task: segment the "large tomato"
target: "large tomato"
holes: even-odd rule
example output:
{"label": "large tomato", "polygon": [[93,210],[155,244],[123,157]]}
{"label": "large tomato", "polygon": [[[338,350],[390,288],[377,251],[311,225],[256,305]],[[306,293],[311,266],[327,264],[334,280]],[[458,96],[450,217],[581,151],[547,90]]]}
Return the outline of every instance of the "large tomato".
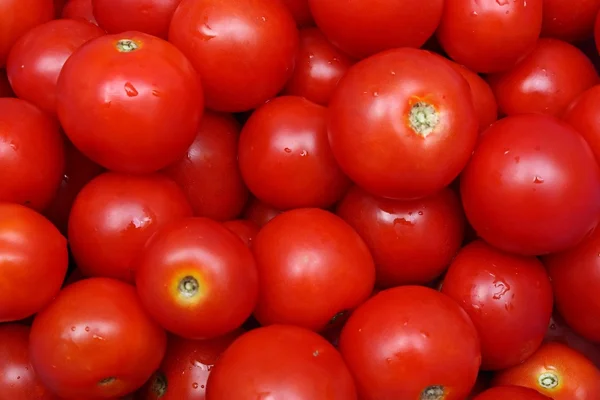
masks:
{"label": "large tomato", "polygon": [[51,304],[36,316],[32,326],[29,345],[31,361],[42,382],[55,393],[65,398],[112,398],[125,395],[141,387],[158,367],[165,353],[166,343],[166,334],[147,314],[136,295],[134,287],[122,282],[106,278],[90,278],[73,284],[63,289]]}
{"label": "large tomato", "polygon": [[433,54],[422,50],[404,48],[387,51],[364,60],[352,66],[340,83],[329,105],[329,137],[333,152],[342,169],[358,185],[377,196],[404,199],[423,197],[435,193],[451,183],[456,178],[467,162],[474,148],[478,135],[478,123],[468,84],[462,76]]}
{"label": "large tomato", "polygon": [[517,386],[498,386],[485,391],[472,399],[475,400],[553,400],[546,396],[545,396],[533,389]]}
{"label": "large tomato", "polygon": [[[572,42],[580,41],[587,39],[593,35],[594,25],[596,16],[600,10],[600,0],[578,0],[575,7],[567,0],[543,0],[543,15],[542,36],[556,38]],[[558,58],[557,61],[563,61]]]}
{"label": "large tomato", "polygon": [[427,399],[462,400],[466,398],[476,381],[481,360],[481,356],[477,331],[464,310],[449,297],[434,290],[419,286],[403,286],[380,292],[366,302],[351,315],[341,334],[339,348],[358,385],[361,400],[400,399]]}
{"label": "large tomato", "polygon": [[492,245],[506,251],[527,255],[539,255],[564,250],[579,243],[597,224],[600,210],[600,169],[588,144],[573,128],[552,116],[531,114],[507,117],[497,122],[485,131],[469,163],[463,172],[461,182],[461,192],[463,204],[468,220],[480,236]]}
{"label": "large tomato", "polygon": [[62,11],[62,18],[78,19],[82,19],[95,25],[99,25],[98,24],[93,13],[92,0],[68,0],[64,7]]}
{"label": "large tomato", "polygon": [[563,119],[577,130],[586,140],[592,149],[598,161],[600,162],[600,113],[598,113],[598,104],[600,104],[600,85],[597,85],[584,92],[574,100],[568,107],[563,116]]}
{"label": "large tomato", "polygon": [[187,55],[203,79],[207,107],[219,111],[237,112],[250,110],[257,107],[278,94],[292,74],[299,43],[298,32],[295,22],[286,6],[281,1],[265,0],[183,0],[175,12],[170,26],[169,39]]}
{"label": "large tomato", "polygon": [[94,39],[78,49],[66,62],[60,75],[57,90],[57,106],[58,116],[67,136],[88,157],[106,168],[122,172],[145,173],[158,170],[177,160],[191,144],[195,136],[203,109],[201,85],[198,75],[186,57],[172,45],[161,39],[138,32],[125,32],[117,35],[107,35]]}

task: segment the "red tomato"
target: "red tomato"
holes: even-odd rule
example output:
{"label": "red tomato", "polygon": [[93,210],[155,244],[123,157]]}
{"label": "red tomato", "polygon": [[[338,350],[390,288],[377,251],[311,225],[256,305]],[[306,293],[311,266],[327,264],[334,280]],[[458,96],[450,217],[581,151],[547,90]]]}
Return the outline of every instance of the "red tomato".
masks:
{"label": "red tomato", "polygon": [[502,0],[490,1],[468,0],[446,0],[444,4],[444,12],[437,33],[438,40],[446,53],[457,62],[476,72],[499,72],[509,69],[533,49],[541,31],[542,25],[542,4],[545,0]]}
{"label": "red tomato", "polygon": [[114,278],[130,282],[134,282],[135,260],[149,238],[162,227],[170,223],[192,215],[192,210],[183,193],[173,181],[163,175],[155,174],[137,176],[114,173],[106,173],[97,177],[83,187],[75,200],[69,217],[68,234],[70,247],[77,264],[85,276],[97,276]]}
{"label": "red tomato", "polygon": [[583,355],[565,345],[557,343],[545,343],[536,353],[523,363],[500,372],[494,377],[494,386],[513,385],[526,387],[534,389],[541,393],[550,397],[554,400],[588,400],[600,398],[600,371]]}
{"label": "red tomato", "polygon": [[506,115],[534,113],[541,113],[561,116],[571,101],[584,91],[598,83],[598,74],[593,64],[582,51],[570,44],[556,39],[540,39],[532,52],[512,68],[499,74],[491,75],[489,79],[501,112]]}
{"label": "red tomato", "polygon": [[14,97],[14,94],[11,86],[8,79],[5,69],[0,68],[0,98],[7,97]]}
{"label": "red tomato", "polygon": [[597,85],[584,92],[571,103],[564,114],[563,119],[577,130],[586,140],[592,149],[598,161],[600,161],[600,115],[597,111],[598,104],[600,104],[600,85]]}
{"label": "red tomato", "polygon": [[204,218],[188,218],[170,224],[157,232],[148,242],[138,261],[135,279],[139,296],[149,312],[164,328],[182,337],[195,339],[213,338],[238,329],[251,314],[255,307],[258,290],[258,280],[255,262],[248,247],[220,223]]}
{"label": "red tomato", "polygon": [[242,176],[249,189],[257,198],[281,210],[305,207],[330,207],[342,197],[350,185],[350,181],[340,170],[332,153],[327,136],[327,109],[301,97],[293,96],[284,96],[275,99],[258,108],[247,121],[243,128],[240,136],[238,157]]}
{"label": "red tomato", "polygon": [[109,33],[116,34],[127,31],[138,31],[166,39],[168,34],[170,22],[174,12],[181,0],[91,0],[93,14],[99,25]]}
{"label": "red tomato", "polygon": [[314,23],[311,12],[309,7],[308,0],[283,0],[284,3],[290,11],[295,19],[298,26],[301,27],[313,25]]}
{"label": "red tomato", "polygon": [[482,241],[475,241],[463,248],[453,261],[444,278],[442,292],[455,300],[469,315],[478,331],[481,343],[482,359],[482,370],[499,370],[514,366],[524,361],[538,349],[544,339],[552,313],[553,301],[552,288],[545,268],[537,258],[512,255],[496,250]]}
{"label": "red tomato", "polygon": [[53,114],[56,112],[56,87],[59,75],[66,61],[76,49],[88,41],[104,35],[104,31],[98,27],[85,21],[79,20],[63,19],[65,20],[54,20],[38,26],[29,31],[16,42],[9,53],[7,64],[8,77],[14,90],[18,97],[31,102],[43,110]]}
{"label": "red tomato", "polygon": [[444,0],[429,0],[425,2],[416,2],[409,0],[356,0],[349,2],[342,2],[326,0],[308,0],[316,24],[331,41],[335,45],[348,54],[357,58],[364,58],[384,50],[402,47],[421,47],[434,33],[440,21],[444,4]]}
{"label": "red tomato", "polygon": [[237,161],[238,139],[241,125],[230,115],[207,111],[202,118],[194,141],[185,154],[176,162],[168,167],[165,171],[184,191],[193,209],[196,216],[206,217],[218,220],[226,220],[234,218],[240,215],[248,198],[248,191],[242,179]]}
{"label": "red tomato", "polygon": [[0,67],[4,67],[10,50],[14,43],[25,33],[36,26],[53,19],[55,15],[54,0],[4,0],[0,2]]}
{"label": "red tomato", "polygon": [[326,400],[357,400],[355,384],[342,358],[335,348],[316,333],[293,326],[275,325],[269,327],[259,328],[243,335],[238,339],[223,353],[209,376],[207,386],[207,398],[213,400],[252,400],[262,398]]}
{"label": "red tomato", "polygon": [[349,67],[353,64],[353,60],[330,43],[319,29],[310,27],[300,30],[300,47],[294,71],[284,90],[284,94],[301,96],[315,103],[327,106],[334,91],[339,81],[345,74]]}
{"label": "red tomato", "polygon": [[222,223],[225,227],[237,235],[247,246],[251,248],[260,228],[255,222],[248,220],[233,220]]}
{"label": "red tomato", "polygon": [[65,164],[63,138],[60,133],[57,123],[35,106],[21,99],[7,98],[0,98],[0,183],[0,201],[20,203],[39,211],[43,210],[50,204],[58,189],[62,179]]}
{"label": "red tomato", "polygon": [[99,25],[98,24],[93,13],[92,0],[68,0],[62,11],[62,18],[79,19],[83,19],[95,25]]}
{"label": "red tomato", "polygon": [[342,331],[340,339],[340,350],[357,383],[360,399],[365,400],[396,399],[429,399],[464,400],[476,381],[481,358],[477,333],[467,314],[450,298],[432,289],[419,286],[403,286],[380,292],[365,303],[352,314]]}
{"label": "red tomato", "polygon": [[203,79],[207,107],[219,111],[237,112],[249,110],[257,107],[278,94],[292,74],[298,47],[298,33],[295,22],[285,5],[281,1],[265,0],[183,0],[174,15],[170,26],[169,40],[183,51],[189,58]]}
{"label": "red tomato", "polygon": [[434,55],[426,51],[404,48],[381,53],[355,64],[340,83],[329,105],[329,138],[334,155],[341,167],[355,183],[370,192],[381,197],[404,199],[424,197],[439,191],[454,180],[468,161],[478,137],[478,123],[469,88],[463,77]]}
{"label": "red tomato", "polygon": [[541,394],[535,390],[528,388],[516,386],[500,386],[489,389],[475,397],[473,400],[553,400],[548,397]]}
{"label": "red tomato", "polygon": [[447,188],[436,194],[423,199],[405,201],[377,198],[354,186],[346,195],[337,207],[337,213],[357,231],[366,242],[373,255],[377,271],[377,282],[379,287],[391,287],[409,284],[426,284],[443,273],[460,248],[464,238],[465,220],[459,198],[453,190]]}
{"label": "red tomato", "polygon": [[546,341],[557,341],[567,345],[583,354],[599,368],[600,368],[600,345],[597,343],[593,343],[585,339],[573,331],[567,324],[562,316],[556,312],[555,312],[550,322],[546,335]]}
{"label": "red tomato", "polygon": [[462,174],[461,191],[463,204],[468,220],[479,235],[490,244],[505,251],[526,255],[540,255],[563,250],[576,245],[597,225],[600,208],[600,169],[588,144],[573,128],[551,116],[530,114],[508,117],[495,123],[485,131],[469,163]]}
{"label": "red tomato", "polygon": [[200,80],[191,64],[180,51],[166,41],[143,33],[126,32],[118,35],[106,35],[95,39],[77,50],[64,65],[57,87],[57,109],[59,118],[68,137],[88,158],[109,169],[122,172],[146,173],[158,170],[177,160],[192,143],[202,114],[203,104]]}
{"label": "red tomato", "polygon": [[4,398],[12,400],[56,400],[56,397],[43,386],[36,375],[30,362],[28,346],[30,329],[28,326],[17,324],[2,324],[0,328],[0,391]]}
{"label": "red tomato", "polygon": [[[555,38],[573,42],[587,39],[593,35],[595,18],[600,9],[600,0],[579,0],[574,8],[573,4],[565,0],[543,0],[543,17],[542,36]],[[557,59],[559,62],[564,60]]]}
{"label": "red tomato", "polygon": [[251,198],[244,212],[244,218],[256,223],[259,227],[263,226],[276,216],[280,214],[282,211],[260,201],[255,198]]}
{"label": "red tomato", "polygon": [[51,304],[36,316],[31,329],[29,349],[32,364],[44,384],[59,396],[70,398],[112,398],[122,396],[132,392],[143,385],[158,367],[165,353],[166,343],[166,334],[145,312],[132,286],[116,280],[105,278],[89,278],[75,283],[63,289]]}
{"label": "red tomato", "polygon": [[369,297],[373,289],[375,278],[375,269],[372,257],[365,243],[350,225],[332,213],[319,209],[296,209],[279,215],[262,228],[254,241],[253,250],[258,268],[260,290],[258,304],[253,314],[262,325],[287,324],[299,326],[316,331],[320,331],[341,314],[354,309]]}

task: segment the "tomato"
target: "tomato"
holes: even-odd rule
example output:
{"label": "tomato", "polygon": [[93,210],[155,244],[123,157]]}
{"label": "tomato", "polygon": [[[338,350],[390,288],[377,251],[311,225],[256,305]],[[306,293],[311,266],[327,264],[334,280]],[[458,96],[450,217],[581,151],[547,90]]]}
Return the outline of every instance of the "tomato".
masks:
{"label": "tomato", "polygon": [[600,345],[597,343],[593,343],[585,339],[573,331],[567,324],[564,319],[559,313],[555,312],[548,327],[545,340],[548,341],[557,341],[567,345],[583,354],[599,368],[600,368]]}
{"label": "tomato", "polygon": [[467,315],[451,298],[432,289],[419,286],[403,286],[380,292],[357,309],[350,317],[342,331],[340,339],[340,350],[357,383],[361,400],[398,399],[428,399],[461,400],[465,399],[476,381],[481,358],[477,331]]}
{"label": "tomato", "polygon": [[174,12],[181,0],[91,0],[93,13],[99,25],[109,33],[116,34],[127,31],[138,31],[166,39],[168,34],[170,22]]}
{"label": "tomato", "polygon": [[255,223],[260,227],[264,226],[267,223],[276,216],[283,212],[255,198],[251,198],[248,203],[244,212],[243,217]]}
{"label": "tomato", "polygon": [[379,287],[391,287],[409,284],[426,284],[443,273],[460,248],[464,237],[465,219],[458,196],[453,190],[447,188],[436,194],[423,199],[406,201],[376,198],[357,187],[353,187],[346,195],[337,207],[337,213],[357,231],[366,242],[373,255],[377,271],[377,282]]}
{"label": "tomato", "polygon": [[148,242],[137,264],[135,280],[139,296],[149,313],[167,330],[185,338],[202,339],[217,337],[239,328],[251,314],[256,304],[258,289],[258,282],[256,266],[249,248],[233,233],[219,223],[205,218],[186,218],[172,223],[158,231]]}
{"label": "tomato", "polygon": [[293,96],[284,96],[275,99],[258,108],[247,121],[243,128],[240,136],[238,157],[242,176],[249,189],[257,198],[281,210],[305,207],[329,207],[339,200],[350,186],[350,182],[337,165],[329,144],[327,134],[327,109],[301,97]]}
{"label": "tomato", "polygon": [[343,171],[358,185],[377,196],[402,199],[418,198],[433,194],[451,183],[458,175],[469,159],[478,137],[478,123],[471,97],[469,87],[464,78],[436,56],[426,51],[406,48],[388,51],[366,59],[352,66],[340,83],[329,105],[329,138],[334,155]]}
{"label": "tomato", "polygon": [[25,33],[36,26],[53,19],[55,14],[54,0],[3,0],[0,4],[0,67],[4,67],[10,50],[14,43]]}
{"label": "tomato", "polygon": [[596,157],[600,162],[600,116],[597,112],[597,106],[600,101],[600,85],[596,85],[584,92],[574,100],[570,104],[563,115],[563,119],[578,131],[586,140],[591,147]]}
{"label": "tomato", "polygon": [[581,0],[577,2],[577,6],[573,7],[568,1],[562,0],[543,0],[543,15],[542,36],[555,38],[573,42],[587,39],[593,35],[595,18],[600,10],[600,0]]}
{"label": "tomato", "polygon": [[490,1],[468,0],[446,0],[444,4],[444,12],[437,33],[438,40],[446,53],[454,60],[472,70],[476,72],[498,72],[506,70],[513,66],[533,49],[541,31],[542,25],[542,4],[545,0],[504,0]]}
{"label": "tomato", "polygon": [[165,353],[166,343],[166,333],[145,313],[133,287],[125,283],[107,278],[90,278],[73,284],[63,289],[51,304],[36,316],[31,329],[29,346],[31,362],[43,384],[62,398],[112,398],[125,395],[141,387],[158,367]]}
{"label": "tomato", "polygon": [[28,326],[17,324],[2,324],[0,327],[0,360],[0,391],[7,399],[16,400],[56,400],[56,397],[51,393],[41,384],[30,363],[28,345],[30,329]]}
{"label": "tomato", "polygon": [[207,217],[218,220],[225,220],[236,218],[241,213],[248,198],[248,191],[242,179],[237,161],[238,138],[241,127],[231,115],[207,111],[202,118],[194,141],[185,154],[177,161],[169,166],[165,171],[184,191],[197,216]]}
{"label": "tomato", "polygon": [[600,398],[600,370],[583,355],[565,345],[557,343],[546,343],[531,357],[523,363],[500,372],[494,377],[494,385],[513,385],[527,387],[534,389],[541,393],[550,397],[554,400],[587,400]]}
{"label": "tomato", "polygon": [[143,33],[127,32],[116,35],[107,35],[94,39],[76,51],[65,64],[59,78],[57,90],[57,106],[58,116],[67,136],[90,159],[111,170],[133,173],[146,173],[158,170],[177,160],[192,143],[202,114],[203,104],[200,80],[191,64],[180,51],[166,41]]}
{"label": "tomato", "polygon": [[597,225],[600,208],[600,169],[588,144],[573,128],[552,116],[531,114],[508,117],[497,122],[485,131],[469,163],[461,175],[461,192],[463,204],[468,220],[481,238],[499,249],[523,255],[539,255],[564,250],[577,244]]}
{"label": "tomato", "polygon": [[250,220],[233,220],[222,223],[225,227],[237,235],[247,246],[251,248],[260,228],[256,223]]}
{"label": "tomato", "polygon": [[207,398],[213,400],[252,400],[262,398],[327,400],[357,400],[355,384],[342,358],[332,345],[315,333],[298,327],[281,325],[259,328],[244,334],[239,338],[223,353],[209,376],[207,386]]}
{"label": "tomato", "polygon": [[358,58],[364,58],[384,50],[402,47],[421,47],[434,33],[440,21],[444,4],[444,0],[429,0],[425,2],[416,2],[408,0],[357,0],[349,2],[339,2],[327,0],[308,0],[316,24],[331,41],[335,45],[351,56]]}
{"label": "tomato", "polygon": [[62,11],[62,18],[79,19],[83,19],[95,25],[99,25],[98,24],[95,17],[93,13],[92,0],[68,0]]}
{"label": "tomato", "polygon": [[169,40],[183,51],[189,58],[203,79],[207,107],[217,111],[239,112],[249,110],[257,107],[276,95],[281,91],[292,74],[298,47],[298,33],[295,22],[285,4],[279,1],[265,0],[183,0],[175,12],[170,26]]}
{"label": "tomato", "polygon": [[598,75],[594,66],[584,53],[573,45],[554,39],[540,39],[532,52],[520,62],[510,69],[501,73],[492,75],[489,78],[501,112],[507,115],[534,113],[541,113],[554,115],[560,117],[571,101],[584,91],[599,82]]}
{"label": "tomato", "polygon": [[373,289],[375,278],[375,269],[372,257],[365,243],[350,225],[332,213],[319,209],[296,209],[277,216],[260,230],[253,244],[253,250],[258,268],[260,289],[258,304],[253,314],[262,325],[281,324],[291,324],[316,331],[320,331],[342,314],[357,307],[369,297]]}
{"label": "tomato", "polygon": [[0,98],[0,180],[2,184],[0,188],[0,201],[5,201],[23,204],[36,210],[40,211],[46,208],[52,200],[61,182],[65,166],[63,140],[56,122],[32,104],[21,99],[7,98]]}
{"label": "tomato", "polygon": [[0,69],[0,98],[7,97],[14,97],[14,94],[11,86],[8,79],[5,69]]}
{"label": "tomato", "polygon": [[308,0],[283,0],[283,2],[287,7],[290,11],[299,27],[310,26],[314,24],[311,12],[309,7]]}
{"label": "tomato", "polygon": [[68,230],[69,244],[77,265],[86,276],[102,276],[134,282],[134,262],[149,238],[162,227],[172,222],[192,215],[192,210],[183,193],[173,181],[162,175],[154,174],[135,176],[116,173],[106,173],[97,177],[83,187],[76,198],[69,217]]}
{"label": "tomato", "polygon": [[56,110],[56,87],[59,75],[66,61],[76,49],[88,41],[104,35],[104,31],[98,27],[85,21],[65,19],[63,20],[54,20],[38,26],[29,31],[16,42],[9,53],[7,64],[8,77],[14,90],[18,97],[29,101],[45,111],[54,114]]}
{"label": "tomato", "polygon": [[473,400],[553,400],[541,394],[535,390],[528,388],[516,386],[499,386],[485,391],[474,398]]}
{"label": "tomato", "polygon": [[300,47],[294,71],[284,90],[284,94],[300,96],[320,105],[327,106],[339,81],[353,63],[352,59],[331,44],[319,29],[310,27],[300,30]]}

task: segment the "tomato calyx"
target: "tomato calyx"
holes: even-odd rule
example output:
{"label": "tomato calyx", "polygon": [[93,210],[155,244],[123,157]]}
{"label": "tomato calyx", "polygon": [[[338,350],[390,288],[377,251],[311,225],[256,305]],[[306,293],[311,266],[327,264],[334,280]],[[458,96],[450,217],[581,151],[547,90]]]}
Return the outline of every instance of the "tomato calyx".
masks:
{"label": "tomato calyx", "polygon": [[538,378],[538,383],[542,388],[547,389],[551,389],[556,388],[559,384],[559,378],[557,374],[553,372],[547,372],[540,374]]}
{"label": "tomato calyx", "polygon": [[167,379],[163,372],[157,371],[154,375],[150,388],[151,392],[155,394],[157,398],[161,398],[166,394],[168,385]]}
{"label": "tomato calyx", "polygon": [[192,298],[198,294],[200,285],[197,279],[192,276],[186,276],[179,282],[178,289],[181,295],[186,298]]}
{"label": "tomato calyx", "polygon": [[139,45],[134,41],[129,39],[119,39],[121,40],[117,41],[116,47],[119,52],[123,52],[125,53],[132,52],[138,49]]}
{"label": "tomato calyx", "polygon": [[445,391],[443,386],[441,385],[435,385],[425,388],[421,393],[420,400],[443,400],[445,397]]}
{"label": "tomato calyx", "polygon": [[409,126],[414,132],[423,137],[426,137],[431,134],[439,123],[440,116],[434,106],[428,103],[420,101],[411,106],[408,117]]}

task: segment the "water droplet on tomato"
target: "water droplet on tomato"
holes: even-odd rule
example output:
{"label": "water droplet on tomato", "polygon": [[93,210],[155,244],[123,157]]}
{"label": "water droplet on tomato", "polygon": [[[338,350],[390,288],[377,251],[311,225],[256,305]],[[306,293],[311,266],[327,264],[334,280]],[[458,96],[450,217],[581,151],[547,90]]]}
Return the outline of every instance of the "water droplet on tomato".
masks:
{"label": "water droplet on tomato", "polygon": [[134,97],[138,95],[139,93],[135,87],[130,82],[126,82],[124,86],[124,89],[128,97]]}
{"label": "water droplet on tomato", "polygon": [[533,180],[533,183],[538,184],[544,183],[544,179],[543,178],[539,176],[535,176]]}
{"label": "water droplet on tomato", "polygon": [[285,149],[284,147],[284,151],[287,153],[291,153],[293,151],[291,149],[286,147]]}

